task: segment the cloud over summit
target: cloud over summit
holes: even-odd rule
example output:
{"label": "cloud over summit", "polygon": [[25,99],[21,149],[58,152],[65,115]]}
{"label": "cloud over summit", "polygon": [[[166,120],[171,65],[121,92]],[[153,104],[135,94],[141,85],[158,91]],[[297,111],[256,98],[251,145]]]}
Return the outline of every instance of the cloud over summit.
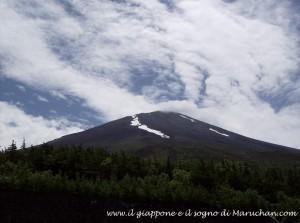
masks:
{"label": "cloud over summit", "polygon": [[5,0],[0,3],[0,59],[1,75],[21,82],[30,87],[80,98],[91,108],[105,119],[109,120],[134,113],[156,110],[173,110],[186,113],[200,119],[249,136],[277,143],[300,148],[298,137],[300,130],[300,121],[297,115],[300,111],[299,92],[300,83],[299,78],[299,15],[293,11],[294,2],[289,0],[281,1],[269,0],[263,1],[180,0],[168,1],[158,0],[140,1],[136,0],[112,1],[53,0],[49,1],[27,0]]}

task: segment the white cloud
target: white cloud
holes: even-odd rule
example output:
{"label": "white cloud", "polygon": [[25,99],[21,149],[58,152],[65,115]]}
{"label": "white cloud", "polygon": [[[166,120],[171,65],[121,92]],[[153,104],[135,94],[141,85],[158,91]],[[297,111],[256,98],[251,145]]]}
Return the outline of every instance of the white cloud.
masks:
{"label": "white cloud", "polygon": [[[295,75],[299,70],[299,36],[294,27],[299,15],[291,12],[290,1],[262,0],[239,1],[229,4],[219,0],[175,0],[171,11],[157,0],[128,0],[126,4],[113,1],[90,1],[74,0],[69,2],[82,16],[73,16],[55,1],[45,1],[29,0],[23,1],[7,0],[0,3],[0,51],[3,74],[24,83],[41,89],[66,100],[68,95],[79,97],[89,106],[109,120],[126,115],[162,109],[182,112],[231,130],[257,138],[300,148],[298,136],[300,132],[299,109],[299,101],[293,99],[296,93],[299,97],[299,81],[295,81]],[[277,111],[270,106],[271,102],[261,98],[260,93],[274,98],[282,94],[283,89],[292,89],[285,94],[289,104]]]}
{"label": "white cloud", "polygon": [[36,95],[36,96],[39,101],[48,103],[50,101],[48,99],[40,95]]}
{"label": "white cloud", "polygon": [[35,144],[34,145],[49,141],[62,136],[66,134],[77,132],[82,130],[82,126],[77,123],[72,123],[64,119],[50,120],[46,119],[42,117],[36,117],[29,115],[25,113],[19,108],[13,105],[9,104],[5,102],[0,102],[0,144],[3,148],[9,145],[13,139],[20,144],[25,137],[27,145]]}
{"label": "white cloud", "polygon": [[20,91],[25,92],[26,92],[26,88],[25,87],[21,85],[17,85],[17,87]]}

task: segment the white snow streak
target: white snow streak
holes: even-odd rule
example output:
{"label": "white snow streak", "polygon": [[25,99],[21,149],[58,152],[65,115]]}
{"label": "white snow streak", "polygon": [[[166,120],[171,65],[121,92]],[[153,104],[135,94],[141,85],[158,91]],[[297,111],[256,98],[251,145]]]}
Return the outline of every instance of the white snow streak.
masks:
{"label": "white snow streak", "polygon": [[166,135],[163,133],[161,131],[152,129],[145,125],[141,124],[137,116],[138,115],[134,115],[132,116],[133,120],[131,122],[131,126],[137,126],[138,128],[154,134],[158,135],[163,138],[169,139],[171,137],[167,135]]}
{"label": "white snow streak", "polygon": [[214,132],[223,136],[229,137],[229,135],[222,133],[214,129],[210,128],[209,129],[209,130]]}
{"label": "white snow streak", "polygon": [[191,122],[195,122],[195,120],[189,117],[182,115],[179,116],[183,118],[184,118],[191,121]]}

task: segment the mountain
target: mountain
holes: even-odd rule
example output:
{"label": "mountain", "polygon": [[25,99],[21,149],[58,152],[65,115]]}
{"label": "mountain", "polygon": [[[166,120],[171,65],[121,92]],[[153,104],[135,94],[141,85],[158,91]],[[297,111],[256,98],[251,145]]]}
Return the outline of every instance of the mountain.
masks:
{"label": "mountain", "polygon": [[244,161],[271,162],[285,162],[287,163],[300,162],[300,150],[290,148],[261,141],[249,138],[203,122],[182,114],[171,112],[162,112],[158,111],[156,112],[139,114],[122,118],[82,132],[64,136],[49,143],[55,146],[70,145],[80,145],[84,147],[101,147],[112,152],[120,150],[132,153],[142,157],[169,157],[172,159],[189,159],[193,158],[212,159],[223,159],[225,158]]}

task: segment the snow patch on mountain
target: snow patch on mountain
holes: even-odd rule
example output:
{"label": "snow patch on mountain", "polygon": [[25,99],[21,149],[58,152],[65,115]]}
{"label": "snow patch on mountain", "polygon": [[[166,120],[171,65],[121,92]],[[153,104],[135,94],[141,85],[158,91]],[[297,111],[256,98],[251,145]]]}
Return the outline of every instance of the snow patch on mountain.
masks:
{"label": "snow patch on mountain", "polygon": [[222,133],[214,129],[210,128],[209,129],[209,130],[214,132],[223,136],[229,137],[229,135],[227,134]]}
{"label": "snow patch on mountain", "polygon": [[195,120],[189,117],[183,115],[179,115],[179,116],[192,122],[195,122]]}
{"label": "snow patch on mountain", "polygon": [[169,139],[171,137],[167,135],[158,130],[155,130],[148,127],[147,125],[141,124],[139,120],[137,115],[134,115],[132,116],[133,120],[131,122],[131,126],[135,126],[138,127],[138,128],[143,130],[157,135],[163,138]]}

